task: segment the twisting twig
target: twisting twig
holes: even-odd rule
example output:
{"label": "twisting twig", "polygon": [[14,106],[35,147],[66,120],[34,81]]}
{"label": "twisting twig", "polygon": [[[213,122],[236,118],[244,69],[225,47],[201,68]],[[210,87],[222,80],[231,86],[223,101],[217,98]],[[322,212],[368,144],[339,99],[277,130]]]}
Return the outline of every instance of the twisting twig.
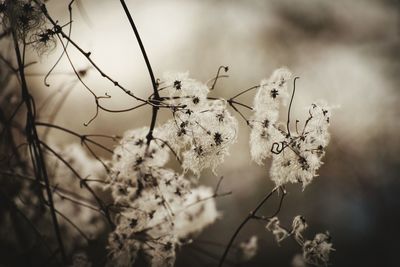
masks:
{"label": "twisting twig", "polygon": [[[68,47],[69,42],[68,40],[61,54],[54,64],[50,69],[46,75],[45,74],[44,81],[43,79],[45,85],[49,87],[50,85],[47,81],[50,75],[59,63],[61,60],[63,56],[66,51],[67,46]],[[71,0],[71,1],[68,6],[69,14],[69,21],[68,25],[69,25],[68,35],[69,37],[71,36],[72,28],[72,4],[73,4],[75,0]]]}
{"label": "twisting twig", "polygon": [[[78,71],[75,67],[70,57],[68,51],[67,53],[67,48],[63,41],[59,35],[57,35],[58,38],[63,47],[64,52],[72,69],[79,81],[84,87],[93,97],[95,101],[96,107],[95,115],[93,115],[91,119],[87,122],[84,123],[85,126],[87,126],[96,118],[97,118],[99,112],[99,108],[98,99],[103,98],[101,97],[96,95],[92,89],[85,83],[81,77],[79,72]],[[105,98],[110,98],[108,97],[107,97]]]}

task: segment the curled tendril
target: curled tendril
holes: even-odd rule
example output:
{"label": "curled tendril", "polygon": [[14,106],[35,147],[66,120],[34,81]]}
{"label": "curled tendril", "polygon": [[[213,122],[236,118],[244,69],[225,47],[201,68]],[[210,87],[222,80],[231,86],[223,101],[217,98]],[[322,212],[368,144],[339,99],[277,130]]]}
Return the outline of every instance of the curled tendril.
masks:
{"label": "curled tendril", "polygon": [[274,142],[271,147],[271,151],[273,154],[277,154],[277,155],[281,153],[288,145],[287,142],[283,141],[281,142]]}
{"label": "curled tendril", "polygon": [[225,72],[225,73],[229,71],[229,67],[227,66],[220,66],[218,69],[216,76],[212,79],[211,78],[210,82],[213,81],[213,83],[211,87],[210,86],[210,90],[213,90],[214,89],[219,78],[225,78],[230,76],[226,75],[220,75],[220,71],[223,69]]}

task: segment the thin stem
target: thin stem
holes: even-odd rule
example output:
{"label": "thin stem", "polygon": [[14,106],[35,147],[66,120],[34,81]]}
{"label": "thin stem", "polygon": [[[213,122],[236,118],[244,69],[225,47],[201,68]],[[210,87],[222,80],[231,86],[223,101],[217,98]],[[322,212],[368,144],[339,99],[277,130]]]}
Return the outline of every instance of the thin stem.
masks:
{"label": "thin stem", "polygon": [[[66,51],[67,46],[68,47],[69,42],[68,39],[64,49],[59,57],[56,61],[55,63],[48,72],[44,78],[44,83],[48,88],[50,85],[51,84],[47,83],[47,79],[48,79],[50,75],[59,63],[61,60],[63,56]],[[71,1],[68,6],[69,14],[69,24],[68,22],[69,27],[68,34],[69,38],[71,36],[72,28],[72,5],[75,0],[71,0]]]}
{"label": "thin stem", "polygon": [[281,210],[284,199],[287,193],[283,186],[282,187],[281,185],[280,190],[282,193],[277,210],[271,215],[269,216],[260,216],[254,215],[253,218],[256,219],[261,220],[268,221],[272,218],[276,216],[277,216],[280,211]]}
{"label": "thin stem", "polygon": [[289,137],[291,136],[289,125],[290,121],[290,115],[293,99],[295,94],[296,84],[296,80],[300,78],[301,77],[295,77],[293,83],[293,91],[292,93],[290,102],[288,110],[287,121],[287,129]]}
{"label": "thin stem", "polygon": [[110,170],[106,163],[101,159],[97,156],[97,155],[86,142],[83,142],[83,144],[94,158],[100,163],[101,163],[104,168],[108,174],[109,172],[110,174]]}
{"label": "thin stem", "polygon": [[[146,52],[138,31],[134,23],[133,19],[127,6],[124,0],[120,0],[120,2],[132,28],[139,45],[146,64],[149,73],[153,88],[153,93],[154,95],[153,100],[157,101],[161,100],[160,99],[159,93],[157,89],[158,86],[154,76],[153,71]],[[149,132],[148,133],[146,137],[147,139],[147,145],[148,147],[150,143],[153,138],[153,132],[157,118],[158,110],[159,112],[159,107],[154,105],[152,107],[152,115]],[[153,103],[152,100],[151,103]]]}
{"label": "thin stem", "polygon": [[240,96],[241,95],[246,93],[252,90],[256,89],[260,87],[260,85],[256,85],[258,86],[254,86],[247,89],[241,92],[230,98],[230,100],[232,100]]}
{"label": "thin stem", "polygon": [[229,100],[228,101],[229,105],[245,120],[247,125],[250,125],[249,120],[240,112],[236,106],[234,106],[233,102]]}
{"label": "thin stem", "polygon": [[238,102],[234,100],[230,100],[227,102],[232,103],[233,103],[241,106],[246,108],[250,110],[253,110],[253,108],[247,105],[240,102]]}
{"label": "thin stem", "polygon": [[35,122],[36,126],[41,126],[53,128],[60,130],[75,136],[80,138],[82,142],[84,142],[86,141],[91,143],[95,145],[112,154],[113,154],[113,151],[110,149],[97,142],[94,141],[86,137],[89,135],[82,135],[75,132],[66,128],[56,125],[48,123],[42,122]]}
{"label": "thin stem", "polygon": [[220,66],[218,69],[217,73],[215,77],[216,78],[211,79],[213,80],[213,83],[210,89],[211,90],[213,90],[215,87],[218,80],[218,78],[223,77],[229,77],[224,75],[220,76],[219,74],[221,70],[221,69],[225,69],[224,70],[226,73],[229,69],[229,67],[227,66]]}
{"label": "thin stem", "polygon": [[130,108],[114,110],[110,109],[104,107],[98,103],[97,102],[98,107],[102,110],[112,113],[121,113],[131,111],[144,106],[148,104],[147,103],[143,103]]}
{"label": "thin stem", "polygon": [[277,216],[280,211],[281,210],[284,199],[287,193],[283,186],[281,186],[280,189],[282,193],[279,203],[277,210],[271,215],[270,214],[270,218],[272,218],[276,216]]}
{"label": "thin stem", "polygon": [[147,141],[147,147],[149,147],[150,143],[153,139],[153,132],[155,127],[156,119],[157,121],[157,116],[159,108],[155,106],[153,106],[152,109],[152,116],[149,131],[146,137]]}
{"label": "thin stem", "polygon": [[139,45],[145,61],[151,80],[154,92],[154,95],[155,99],[159,99],[159,94],[157,89],[157,85],[148,57],[138,31],[135,25],[132,17],[128,9],[124,0],[120,0],[122,6],[132,28]]}
{"label": "thin stem", "polygon": [[169,143],[170,142],[165,141],[162,139],[154,137],[154,140],[158,140],[160,141],[169,148],[170,151],[172,152],[176,159],[179,163],[181,165],[182,165],[182,161],[179,157],[178,153],[173,149]]}
{"label": "thin stem", "polygon": [[241,230],[247,223],[247,222],[255,216],[257,212],[272,195],[277,191],[279,187],[275,187],[272,191],[263,198],[258,204],[245,218],[238,227],[232,236],[229,242],[226,247],[224,252],[220,260],[218,267],[222,267],[229,251],[232,246],[235,239]]}

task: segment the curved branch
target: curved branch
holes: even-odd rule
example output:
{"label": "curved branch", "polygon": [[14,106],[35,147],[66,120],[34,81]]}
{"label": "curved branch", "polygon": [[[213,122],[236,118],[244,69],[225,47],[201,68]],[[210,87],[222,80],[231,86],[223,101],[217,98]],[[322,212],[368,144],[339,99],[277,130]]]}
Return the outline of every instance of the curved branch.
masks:
{"label": "curved branch", "polygon": [[267,194],[247,216],[241,223],[237,228],[231,238],[227,245],[223,254],[219,262],[219,263],[218,267],[222,267],[226,259],[227,255],[229,251],[232,246],[235,239],[241,230],[247,223],[250,219],[254,218],[257,212],[273,194],[277,191],[279,187],[275,187],[271,192]]}

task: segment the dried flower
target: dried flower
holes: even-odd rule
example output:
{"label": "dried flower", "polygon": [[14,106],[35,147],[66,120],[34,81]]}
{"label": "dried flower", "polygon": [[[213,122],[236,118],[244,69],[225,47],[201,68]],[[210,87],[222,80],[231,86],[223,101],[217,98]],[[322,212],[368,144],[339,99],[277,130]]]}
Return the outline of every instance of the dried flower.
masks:
{"label": "dried flower", "polygon": [[280,222],[278,218],[276,217],[274,217],[270,219],[266,226],[266,229],[272,232],[272,233],[275,237],[276,241],[279,243],[288,237],[289,235],[288,231],[280,226]]}
{"label": "dried flower", "polygon": [[253,106],[254,113],[250,121],[252,128],[250,138],[251,157],[256,163],[261,165],[264,159],[271,156],[271,148],[273,142],[278,142],[282,139],[281,134],[276,125],[279,115],[280,105],[286,103],[288,96],[287,87],[288,81],[292,75],[288,69],[284,68],[281,68],[274,71],[274,72],[268,80],[262,80],[260,86],[254,98],[254,102]]}
{"label": "dried flower", "polygon": [[164,142],[160,142],[168,132],[156,128],[153,132],[154,138],[148,146],[146,139],[148,128],[143,128],[125,133],[119,145],[115,148],[112,163],[112,171],[106,187],[111,189],[115,204],[121,211],[116,220],[117,228],[110,234],[108,249],[110,253],[109,266],[130,266],[135,262],[139,252],[145,255],[146,260],[150,266],[173,266],[175,259],[175,250],[182,240],[189,238],[198,233],[205,227],[215,221],[218,216],[215,204],[213,189],[202,186],[191,190],[189,181],[184,176],[164,167],[169,158],[170,148],[166,146]]}
{"label": "dried flower", "polygon": [[302,133],[284,137],[283,133],[281,136],[285,141],[276,141],[281,143],[283,149],[273,154],[273,159],[270,172],[271,178],[278,186],[289,182],[294,183],[300,182],[304,188],[308,185],[317,174],[317,171],[322,164],[322,159],[325,153],[325,149],[329,142],[329,135],[328,130],[330,114],[330,107],[323,102],[317,102],[312,104],[309,110],[310,116],[306,122]]}
{"label": "dried flower", "polygon": [[306,262],[314,265],[321,266],[326,266],[329,261],[329,256],[331,251],[334,251],[333,247],[331,242],[330,244],[330,237],[329,233],[320,233],[315,236],[313,240],[308,240],[304,242],[303,249],[303,256]]}
{"label": "dried flower", "polygon": [[191,171],[198,177],[203,169],[210,168],[215,172],[217,166],[223,162],[225,156],[229,154],[229,146],[235,142],[237,138],[238,126],[237,121],[228,111],[226,101],[221,99],[207,99],[207,95],[209,91],[207,86],[188,77],[188,73],[178,73],[165,75],[167,89],[170,99],[169,104],[180,107],[173,110],[173,119],[162,126],[165,140],[170,140],[171,147],[182,156],[183,160],[182,168],[186,171]]}
{"label": "dried flower", "polygon": [[302,233],[308,226],[303,216],[297,215],[293,220],[291,233],[294,234],[294,237],[296,241],[300,244],[303,244],[304,240],[302,234]]}
{"label": "dried flower", "polygon": [[4,29],[13,29],[19,39],[23,40],[29,35],[39,30],[44,23],[45,17],[40,8],[33,0],[5,0],[1,5],[1,12],[3,13],[2,22]]}
{"label": "dried flower", "polygon": [[289,182],[294,183],[301,183],[304,189],[312,180],[317,175],[317,171],[322,164],[322,158],[325,153],[325,149],[329,141],[329,137],[328,128],[330,120],[330,107],[322,101],[313,103],[309,109],[309,116],[301,133],[295,132],[291,132],[278,122],[279,112],[280,106],[285,104],[288,98],[287,88],[287,84],[292,74],[286,69],[282,68],[275,71],[268,81],[263,80],[254,99],[254,113],[251,120],[250,146],[252,159],[258,164],[262,164],[266,158],[272,157],[272,164],[270,172],[271,178],[278,186],[283,185]]}

